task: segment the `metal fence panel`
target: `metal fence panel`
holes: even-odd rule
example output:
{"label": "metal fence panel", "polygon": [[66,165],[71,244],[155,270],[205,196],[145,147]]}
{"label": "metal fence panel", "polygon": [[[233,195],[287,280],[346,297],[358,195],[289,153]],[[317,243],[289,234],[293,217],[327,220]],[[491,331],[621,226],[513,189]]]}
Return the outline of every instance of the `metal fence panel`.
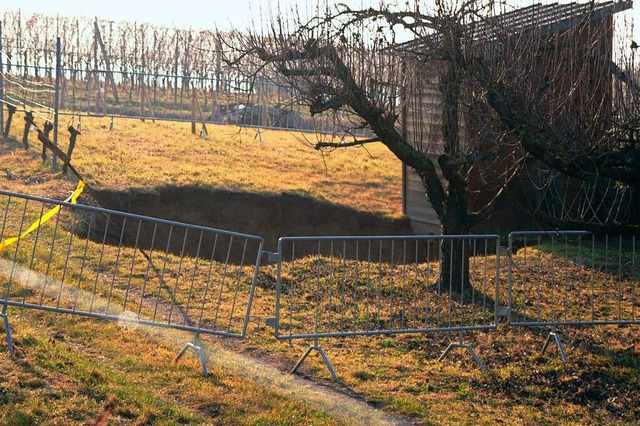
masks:
{"label": "metal fence panel", "polygon": [[[263,245],[262,238],[254,236],[42,198],[0,191],[0,240],[5,242],[0,253],[0,305],[19,306],[192,331],[198,333],[242,337],[246,332]],[[39,219],[51,211],[55,212],[47,223]],[[32,224],[36,226],[28,236],[23,234]]]}
{"label": "metal fence panel", "polygon": [[[499,265],[499,257],[495,253],[500,241],[497,235],[437,236],[299,237],[288,237],[279,239],[279,260],[277,278],[275,336],[280,339],[312,338],[362,335],[491,329],[497,326],[496,296]],[[470,255],[468,269],[461,268],[459,278],[455,272],[444,283],[440,278],[443,267],[442,250],[453,259],[462,259],[465,252]],[[458,279],[468,280],[472,287],[455,292]]]}
{"label": "metal fence panel", "polygon": [[582,231],[554,231],[550,232],[514,232],[509,235],[510,258],[509,267],[509,288],[510,324],[518,326],[546,326],[616,324],[640,324],[640,272],[637,267],[636,236],[624,236],[598,235]]}

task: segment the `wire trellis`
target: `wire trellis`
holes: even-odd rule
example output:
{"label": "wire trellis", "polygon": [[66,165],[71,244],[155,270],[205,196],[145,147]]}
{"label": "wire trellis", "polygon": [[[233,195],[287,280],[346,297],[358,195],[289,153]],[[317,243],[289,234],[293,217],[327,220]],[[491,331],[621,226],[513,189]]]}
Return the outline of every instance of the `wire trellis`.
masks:
{"label": "wire trellis", "polygon": [[[47,120],[54,105],[56,58],[56,37],[60,38],[60,113],[75,116],[85,115],[203,123],[211,123],[308,131],[333,134],[344,137],[355,134],[362,135],[359,125],[335,114],[326,114],[312,117],[294,89],[274,76],[263,75],[258,78],[248,78],[225,66],[222,57],[221,37],[227,46],[234,45],[233,35],[205,30],[200,31],[172,29],[144,24],[121,22],[117,23],[104,20],[33,15],[27,19],[19,11],[5,13],[2,17],[1,69],[5,88],[0,100],[23,111],[30,111]],[[56,33],[47,29],[53,27],[58,29]]]}

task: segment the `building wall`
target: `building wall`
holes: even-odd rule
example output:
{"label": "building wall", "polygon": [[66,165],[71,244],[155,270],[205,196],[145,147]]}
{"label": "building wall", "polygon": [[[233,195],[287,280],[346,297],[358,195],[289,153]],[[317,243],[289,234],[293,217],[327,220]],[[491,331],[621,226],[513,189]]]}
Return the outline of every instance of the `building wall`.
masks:
{"label": "building wall", "polygon": [[403,164],[403,191],[404,215],[409,218],[411,227],[414,233],[419,234],[441,234],[441,229],[440,222],[435,213],[428,200],[422,183],[419,177],[415,171]]}
{"label": "building wall", "polygon": [[[407,72],[413,76],[410,80],[412,84],[405,88],[403,118],[405,138],[409,141],[437,164],[437,157],[442,154],[442,104],[439,83],[440,64],[435,63],[428,67],[418,63],[409,61],[407,65]],[[428,201],[424,187],[418,174],[411,168],[403,164],[403,213],[409,218],[413,231],[418,234],[437,234],[441,232],[440,222],[435,212]]]}
{"label": "building wall", "polygon": [[[571,101],[555,112],[566,115],[570,122],[578,123],[585,118],[579,114],[606,113],[611,104],[611,76],[605,64],[600,60],[600,56],[611,57],[613,32],[611,16],[591,23],[587,29],[579,32],[569,32],[561,37],[564,48],[562,53],[566,56],[565,66],[557,67],[554,61],[558,52],[543,54],[538,67],[542,79],[547,73],[555,76],[547,92],[558,100],[570,95]],[[437,157],[442,154],[442,103],[439,81],[442,65],[436,62],[429,64],[420,63],[408,60],[407,71],[413,75],[413,83],[405,88],[403,118],[405,136],[409,141],[437,164]],[[405,165],[403,171],[403,212],[410,220],[412,228],[416,233],[440,233],[440,223],[427,198],[419,176],[410,168]],[[499,228],[507,223],[515,229],[528,225],[530,221],[523,212],[507,202],[501,204],[498,209],[481,229]],[[476,208],[493,197],[498,189],[487,190],[473,177],[469,187],[474,191],[471,201]],[[460,137],[464,139],[475,132],[465,129],[464,111],[460,110]],[[585,105],[594,103],[593,98],[600,99],[598,111],[585,109]],[[513,152],[504,154],[503,161],[513,161]],[[555,100],[549,99],[551,106]],[[504,163],[500,167],[509,167]],[[583,67],[584,62],[589,66]]]}

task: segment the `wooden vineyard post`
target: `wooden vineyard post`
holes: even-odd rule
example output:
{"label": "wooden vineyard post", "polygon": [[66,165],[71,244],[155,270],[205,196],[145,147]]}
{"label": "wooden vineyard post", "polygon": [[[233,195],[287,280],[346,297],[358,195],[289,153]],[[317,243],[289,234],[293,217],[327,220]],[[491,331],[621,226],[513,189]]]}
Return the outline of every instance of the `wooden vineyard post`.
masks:
{"label": "wooden vineyard post", "polygon": [[26,151],[29,149],[28,137],[28,133],[30,129],[34,117],[32,112],[28,111],[25,115],[25,124],[23,134],[23,145]]}
{"label": "wooden vineyard post", "polygon": [[141,99],[140,100],[140,115],[141,119],[144,123],[146,115],[146,91],[142,73],[139,74],[140,95]]}
{"label": "wooden vineyard post", "polygon": [[176,38],[175,52],[174,63],[174,91],[173,98],[174,108],[176,108],[177,104],[178,77],[178,69],[179,47],[179,32],[176,30],[175,36]]}
{"label": "wooden vineyard post", "polygon": [[215,70],[215,84],[212,89],[211,121],[219,121],[220,117],[219,97],[219,93],[222,89],[221,79],[222,75],[221,67],[222,55],[222,45],[220,39],[216,37],[215,47],[216,51]]}
{"label": "wooden vineyard post", "polygon": [[93,51],[94,66],[93,73],[93,77],[95,100],[95,113],[99,114],[100,109],[101,87],[99,79],[98,62],[98,50],[97,35],[94,30]]}
{"label": "wooden vineyard post", "polygon": [[95,93],[95,114],[98,115],[102,112],[99,112],[103,109],[101,105],[103,103],[102,98],[102,89],[99,77],[98,71],[96,70],[94,71]]}
{"label": "wooden vineyard post", "polygon": [[[44,125],[44,129],[43,132],[46,137],[49,138],[50,132],[54,129],[54,125],[51,121],[47,120]],[[41,157],[43,161],[46,161],[47,157],[46,151],[46,147],[43,143]]]}
{"label": "wooden vineyard post", "polygon": [[196,105],[197,101],[195,91],[194,89],[192,93],[191,112],[191,130],[192,134],[196,134]]}
{"label": "wooden vineyard post", "polygon": [[[67,153],[67,157],[69,161],[70,162],[73,151],[75,147],[77,136],[81,134],[80,131],[76,130],[73,126],[69,126],[68,131],[70,132],[68,152]],[[68,165],[66,161],[63,165],[62,170],[64,174],[66,174]]]}
{"label": "wooden vineyard post", "polygon": [[212,103],[211,104],[211,120],[212,122],[216,122],[220,120],[220,115],[221,117],[218,98],[218,92],[217,90],[212,88],[211,99]]}
{"label": "wooden vineyard post", "polygon": [[3,138],[7,138],[8,136],[12,120],[13,117],[17,109],[15,106],[11,105],[7,105],[8,115],[4,130],[3,131]]}
{"label": "wooden vineyard post", "polygon": [[70,98],[68,86],[68,79],[63,75],[61,75],[60,78],[60,108],[64,110],[66,104],[65,101],[68,103]]}
{"label": "wooden vineyard post", "polygon": [[[45,124],[45,134],[48,139],[49,133],[53,129],[53,141],[54,145],[58,146],[58,135],[59,119],[60,101],[62,74],[62,59],[61,38],[57,36],[56,47],[56,57],[55,88],[54,113],[53,124],[48,121]],[[52,154],[52,162],[54,169],[57,164],[57,157]],[[42,158],[43,156],[43,161],[46,160],[46,153],[43,145]]]}
{"label": "wooden vineyard post", "polygon": [[260,126],[269,126],[271,125],[268,111],[267,98],[266,88],[264,80],[261,80],[257,88],[258,92],[258,100],[262,107],[260,111],[260,123],[257,124]]}
{"label": "wooden vineyard post", "polygon": [[[208,132],[206,127],[204,113],[199,103],[196,90],[194,88],[193,92],[193,96],[195,100],[195,105],[198,111],[202,125],[201,128],[200,137],[203,138],[208,135]],[[206,97],[206,92],[205,94],[205,99]]]}
{"label": "wooden vineyard post", "polygon": [[[155,123],[155,113],[151,102],[147,93],[147,89],[145,79],[146,74],[140,72],[139,75],[140,97],[140,117],[143,122],[145,121],[145,118],[151,118]],[[150,113],[147,116],[147,110]]]}

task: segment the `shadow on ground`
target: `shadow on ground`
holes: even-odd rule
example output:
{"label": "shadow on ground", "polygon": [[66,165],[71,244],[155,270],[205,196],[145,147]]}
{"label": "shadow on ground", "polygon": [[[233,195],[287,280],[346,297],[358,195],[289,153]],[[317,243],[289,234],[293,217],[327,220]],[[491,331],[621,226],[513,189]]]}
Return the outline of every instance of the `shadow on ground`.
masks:
{"label": "shadow on ground", "polygon": [[265,249],[276,250],[278,238],[286,236],[347,235],[403,235],[412,233],[408,220],[403,218],[391,218],[378,214],[365,212],[292,193],[262,194],[213,189],[204,187],[175,187],[167,186],[153,189],[131,189],[125,192],[121,191],[102,190],[96,191],[103,204],[111,209],[215,228],[261,236],[265,241]]}

